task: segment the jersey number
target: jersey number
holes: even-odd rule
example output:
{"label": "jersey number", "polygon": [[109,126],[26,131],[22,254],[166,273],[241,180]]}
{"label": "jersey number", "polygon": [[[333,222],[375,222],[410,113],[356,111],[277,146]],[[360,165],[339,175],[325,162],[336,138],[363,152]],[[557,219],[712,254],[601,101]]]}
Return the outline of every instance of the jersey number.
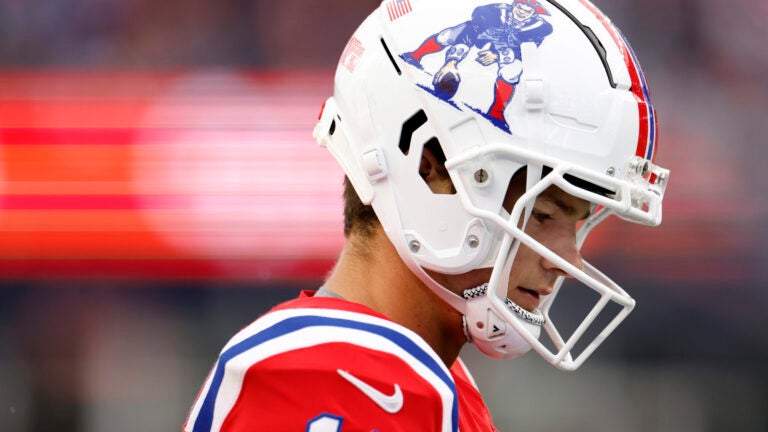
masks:
{"label": "jersey number", "polygon": [[307,423],[306,432],[340,432],[344,418],[328,414],[323,414],[312,419]]}

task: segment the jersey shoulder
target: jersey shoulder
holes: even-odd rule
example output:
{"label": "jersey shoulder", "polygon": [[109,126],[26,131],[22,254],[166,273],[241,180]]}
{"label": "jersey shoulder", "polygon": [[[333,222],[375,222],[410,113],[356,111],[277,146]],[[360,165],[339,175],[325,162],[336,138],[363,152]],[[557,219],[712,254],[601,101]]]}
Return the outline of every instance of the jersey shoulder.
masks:
{"label": "jersey shoulder", "polygon": [[469,370],[459,357],[451,367],[450,371],[456,385],[460,408],[459,423],[461,431],[497,431],[494,425],[490,411],[485,402]]}
{"label": "jersey shoulder", "polygon": [[280,305],[235,335],[224,348],[191,411],[185,430],[193,431],[257,429],[262,430],[311,430],[313,424],[344,424],[344,430],[388,430],[409,425],[415,430],[455,430],[458,414],[456,389],[450,373],[427,344],[414,333],[363,306],[337,299],[304,297]]}

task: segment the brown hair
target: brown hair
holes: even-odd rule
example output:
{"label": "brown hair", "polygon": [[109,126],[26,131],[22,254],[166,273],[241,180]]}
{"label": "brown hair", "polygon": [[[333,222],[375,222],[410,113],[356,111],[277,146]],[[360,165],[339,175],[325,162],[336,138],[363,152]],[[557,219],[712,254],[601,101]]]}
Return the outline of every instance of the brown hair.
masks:
{"label": "brown hair", "polygon": [[348,238],[353,231],[361,235],[362,238],[367,238],[371,236],[376,226],[379,222],[372,207],[373,206],[363,204],[347,176],[344,176],[344,183],[343,197],[344,201],[344,235]]}
{"label": "brown hair", "polygon": [[[351,181],[345,175],[343,196],[344,200],[344,234],[348,239],[352,232],[356,232],[363,239],[370,238],[376,226],[380,223],[372,207],[373,206],[363,204],[353,187]],[[424,144],[424,148],[429,150],[434,156],[438,164],[437,168],[440,175],[446,178],[450,185],[450,193],[455,194],[456,190],[452,182],[444,165],[446,158],[439,142],[435,137]]]}

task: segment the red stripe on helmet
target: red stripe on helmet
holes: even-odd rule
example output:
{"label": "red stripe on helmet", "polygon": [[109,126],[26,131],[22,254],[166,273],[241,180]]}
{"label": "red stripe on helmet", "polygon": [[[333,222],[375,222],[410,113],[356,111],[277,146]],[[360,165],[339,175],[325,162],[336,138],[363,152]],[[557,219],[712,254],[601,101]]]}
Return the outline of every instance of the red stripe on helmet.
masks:
{"label": "red stripe on helmet", "polygon": [[614,42],[620,50],[624,58],[625,63],[629,71],[631,82],[631,91],[635,96],[638,103],[638,114],[640,122],[638,140],[636,150],[636,155],[645,158],[652,159],[652,155],[647,155],[649,144],[649,138],[650,128],[656,126],[650,124],[650,116],[649,109],[652,109],[650,103],[646,98],[644,94],[640,68],[636,63],[632,55],[631,50],[624,39],[606,16],[595,6],[590,2],[586,0],[579,0],[579,2],[593,13],[608,31]]}

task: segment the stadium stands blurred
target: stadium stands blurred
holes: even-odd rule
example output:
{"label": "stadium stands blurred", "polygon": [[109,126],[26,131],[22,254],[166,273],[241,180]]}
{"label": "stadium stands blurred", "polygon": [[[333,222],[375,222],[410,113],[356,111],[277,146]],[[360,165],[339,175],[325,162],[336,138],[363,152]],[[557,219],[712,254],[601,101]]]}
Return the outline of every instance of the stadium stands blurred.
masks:
{"label": "stadium stands blurred", "polygon": [[[277,302],[318,286],[341,246],[341,169],[310,137],[321,103],[331,92],[334,66],[348,36],[378,1],[233,0],[1,0],[0,5],[0,431],[84,431],[179,430],[202,381],[228,337]],[[490,362],[469,349],[464,351],[501,431],[768,431],[768,346],[767,337],[768,228],[767,171],[768,103],[768,3],[743,0],[595,0],[628,37],[642,62],[661,121],[659,163],[672,171],[663,225],[653,230],[608,220],[586,244],[587,257],[617,279],[638,301],[638,308],[582,369],[572,374],[559,373],[532,354],[514,362]]]}

